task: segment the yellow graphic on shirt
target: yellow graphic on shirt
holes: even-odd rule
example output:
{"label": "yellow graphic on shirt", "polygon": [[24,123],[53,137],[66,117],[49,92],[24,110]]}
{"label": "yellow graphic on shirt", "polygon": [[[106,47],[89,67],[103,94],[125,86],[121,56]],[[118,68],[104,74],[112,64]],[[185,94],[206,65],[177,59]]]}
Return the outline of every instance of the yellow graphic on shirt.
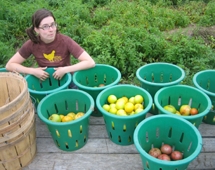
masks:
{"label": "yellow graphic on shirt", "polygon": [[54,49],[50,54],[47,54],[43,53],[44,57],[48,60],[52,62],[54,61],[55,51]]}
{"label": "yellow graphic on shirt", "polygon": [[44,58],[45,58],[51,62],[58,61],[62,60],[61,56],[55,56],[55,50],[54,50],[49,54],[47,54],[43,53]]}

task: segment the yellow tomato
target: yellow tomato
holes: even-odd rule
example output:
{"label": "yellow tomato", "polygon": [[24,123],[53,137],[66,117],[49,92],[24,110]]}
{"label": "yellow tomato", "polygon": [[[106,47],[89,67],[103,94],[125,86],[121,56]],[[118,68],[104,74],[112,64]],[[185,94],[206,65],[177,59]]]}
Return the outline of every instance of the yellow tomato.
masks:
{"label": "yellow tomato", "polygon": [[129,99],[125,96],[124,96],[120,99],[123,99],[125,103],[127,103]]}
{"label": "yellow tomato", "polygon": [[127,104],[126,102],[124,109],[126,112],[127,113],[131,113],[134,109],[134,104],[129,102]]}
{"label": "yellow tomato", "polygon": [[67,115],[63,117],[62,122],[68,122],[73,120],[74,119],[70,116]]}
{"label": "yellow tomato", "polygon": [[75,119],[77,119],[85,115],[84,114],[83,112],[79,112],[75,115]]}
{"label": "yellow tomato", "polygon": [[116,105],[116,109],[120,110],[118,109],[124,109],[125,103],[126,102],[122,99],[118,99],[120,100],[117,100]]}
{"label": "yellow tomato", "polygon": [[135,98],[134,97],[130,97],[129,100],[129,102],[133,103],[134,105],[135,103],[135,99],[134,101]]}
{"label": "yellow tomato", "polygon": [[65,115],[60,114],[61,122],[62,120],[64,116]]}
{"label": "yellow tomato", "polygon": [[142,103],[144,100],[142,96],[140,95],[136,95],[134,98],[135,103]]}
{"label": "yellow tomato", "polygon": [[121,109],[119,110],[118,110],[116,114],[120,116],[128,116],[125,111],[126,110]]}
{"label": "yellow tomato", "polygon": [[143,111],[143,109],[141,108],[139,108],[135,110],[135,112],[136,114]]}
{"label": "yellow tomato", "polygon": [[139,103],[138,103],[134,105],[134,110],[139,109],[137,108],[142,108],[143,110],[143,105]]}
{"label": "yellow tomato", "polygon": [[103,107],[103,109],[107,111],[107,113],[110,109],[110,105],[106,104],[104,104]]}
{"label": "yellow tomato", "polygon": [[117,109],[115,107],[111,107],[109,111],[110,113],[115,114],[117,113]]}
{"label": "yellow tomato", "polygon": [[115,103],[117,101],[117,97],[114,95],[109,95],[108,97],[108,101],[111,105],[111,103]]}
{"label": "yellow tomato", "polygon": [[114,108],[112,107],[116,108],[116,104],[114,103],[113,103],[109,105],[111,109],[112,108]]}
{"label": "yellow tomato", "polygon": [[67,115],[67,116],[71,116],[73,119],[74,121],[76,114],[73,112],[69,112]]}

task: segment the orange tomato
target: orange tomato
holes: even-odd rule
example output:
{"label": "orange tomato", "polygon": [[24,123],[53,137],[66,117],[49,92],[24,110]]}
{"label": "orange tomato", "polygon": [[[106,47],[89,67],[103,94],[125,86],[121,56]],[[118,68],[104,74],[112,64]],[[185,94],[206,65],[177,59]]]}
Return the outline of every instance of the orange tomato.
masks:
{"label": "orange tomato", "polygon": [[194,115],[198,114],[198,110],[195,108],[191,108],[190,113],[190,115]]}

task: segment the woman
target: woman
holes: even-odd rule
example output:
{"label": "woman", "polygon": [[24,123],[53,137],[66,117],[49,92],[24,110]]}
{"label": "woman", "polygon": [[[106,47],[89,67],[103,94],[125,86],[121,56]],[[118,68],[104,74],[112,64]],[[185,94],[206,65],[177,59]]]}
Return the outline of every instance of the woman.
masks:
{"label": "woman", "polygon": [[[35,76],[42,80],[44,80],[50,76],[45,70],[48,67],[52,67],[56,70],[53,74],[53,77],[60,80],[66,73],[72,73],[76,71],[90,68],[95,66],[95,62],[83,48],[79,46],[76,42],[69,37],[58,32],[57,26],[54,15],[49,11],[45,9],[41,9],[36,11],[32,17],[32,26],[26,30],[27,33],[30,39],[24,43],[17,53],[10,59],[6,65],[6,69],[9,71],[15,71],[21,73],[34,75]],[[34,68],[28,67],[23,66],[22,63],[32,55],[34,56],[39,66],[38,68]],[[70,55],[71,55],[80,61],[77,64],[71,65],[70,59]]]}

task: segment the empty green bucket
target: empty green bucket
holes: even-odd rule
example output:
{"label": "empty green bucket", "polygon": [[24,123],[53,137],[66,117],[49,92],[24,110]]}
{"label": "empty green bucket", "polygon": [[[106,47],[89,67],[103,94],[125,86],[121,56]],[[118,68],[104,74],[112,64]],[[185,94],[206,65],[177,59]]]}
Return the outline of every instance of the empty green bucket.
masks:
{"label": "empty green bucket", "polygon": [[[136,76],[140,82],[142,88],[143,88],[149,92],[153,99],[156,92],[163,87],[171,86],[173,85],[180,84],[181,82],[185,77],[185,73],[183,69],[176,65],[168,63],[160,62],[156,62],[158,63],[153,63],[147,64],[139,68],[136,72]],[[150,111],[152,114],[156,114],[159,112],[154,104],[152,108]]]}
{"label": "empty green bucket", "polygon": [[[124,84],[120,84],[120,85],[113,86],[105,89],[99,93],[96,100],[96,104],[98,108],[103,115],[107,133],[111,141],[119,145],[128,145],[133,144],[133,134],[136,127],[141,121],[145,119],[146,115],[151,108],[152,106],[152,98],[150,94],[145,90],[142,88],[137,86]],[[108,112],[103,109],[102,106],[107,103],[107,99],[109,95],[110,95],[113,94],[118,98],[125,96],[129,98],[138,94],[142,96],[144,99],[144,109],[143,111],[133,115],[125,116],[119,116]]]}
{"label": "empty green bucket", "polygon": [[[81,148],[86,144],[88,139],[89,119],[91,114],[94,109],[95,104],[93,98],[87,93],[83,91],[74,89],[64,89],[66,90],[57,91],[44,97],[41,101],[38,106],[37,111],[39,117],[47,126],[50,132],[54,142],[59,149],[66,151],[73,151],[77,150]],[[66,115],[70,112],[75,112],[73,113],[81,112],[85,112],[84,116],[78,119],[68,122],[53,122],[47,119],[54,113]]]}
{"label": "empty green bucket", "polygon": [[213,106],[212,107],[212,108],[208,114],[204,116],[203,121],[204,122],[208,124],[210,124],[215,125],[215,91],[215,78],[214,80],[215,74],[215,70],[204,70],[195,74],[193,78],[193,82],[195,86],[196,87],[200,90],[202,91],[210,97]]}
{"label": "empty green bucket", "polygon": [[[86,70],[82,70],[74,73],[73,77],[73,81],[79,89],[84,91],[90,94],[93,98],[95,102],[98,95],[101,91],[107,88],[115,85],[118,84],[121,78],[121,74],[119,70],[116,68],[112,66],[103,64],[96,64],[96,66],[92,68]],[[101,114],[97,107],[95,107],[95,109],[91,116],[95,116],[98,117],[102,116],[102,112]],[[105,86],[100,87],[98,86],[102,84]]]}
{"label": "empty green bucket", "polygon": [[53,79],[55,78],[51,75],[55,72],[54,68],[46,68],[48,69],[44,70],[48,72],[50,76],[44,81],[42,81],[36,77],[32,75],[27,75],[25,78],[28,84],[28,89],[30,93],[30,94],[36,101],[35,106],[37,107],[38,104],[45,96],[57,91],[64,89],[67,89],[72,80],[72,77],[70,73],[65,74],[62,78],[61,80]]}
{"label": "empty green bucket", "polygon": [[[158,115],[147,118],[140,123],[135,130],[134,135],[134,143],[141,157],[144,170],[186,170],[189,164],[198,156],[201,151],[203,143],[202,142],[202,138],[200,132],[194,126],[184,119],[175,116],[165,115]],[[177,150],[183,153],[183,159],[175,161],[166,161],[155,158],[148,154],[149,150],[152,148],[160,148],[163,143],[168,144]]]}
{"label": "empty green bucket", "polygon": [[[204,116],[208,114],[210,110],[212,105],[211,104],[210,98],[204,93],[198,89],[197,88],[186,85],[173,85],[175,86],[164,87],[156,92],[154,99],[155,104],[158,109],[158,113],[163,114],[167,114],[173,116],[181,117],[185,119],[194,125],[198,128],[199,126],[202,122]],[[164,109],[164,105],[165,107],[167,105],[173,105],[176,109],[177,110],[181,110],[179,109],[181,105],[189,105],[193,108],[197,108],[198,110],[198,114],[194,115],[184,116],[174,114]]]}

